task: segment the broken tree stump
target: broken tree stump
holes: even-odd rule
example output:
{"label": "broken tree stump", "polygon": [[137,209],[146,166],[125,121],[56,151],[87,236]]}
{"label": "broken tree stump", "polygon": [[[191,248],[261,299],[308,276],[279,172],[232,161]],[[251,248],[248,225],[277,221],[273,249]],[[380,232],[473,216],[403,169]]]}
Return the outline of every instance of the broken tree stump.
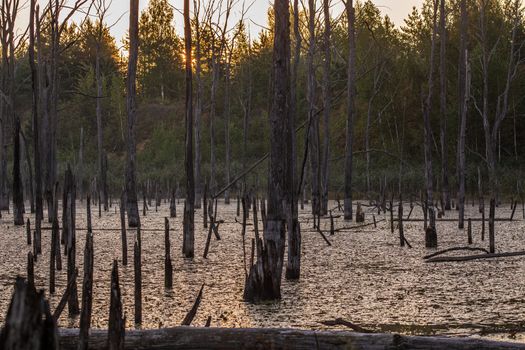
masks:
{"label": "broken tree stump", "polygon": [[[119,284],[118,265],[116,260],[114,260],[113,265],[111,279],[110,305],[109,316],[108,331],[104,333],[104,338],[99,346],[112,350],[124,350],[125,332],[125,322],[123,318],[122,311],[121,293]],[[91,340],[91,345],[94,346],[95,342]],[[90,338],[93,339],[93,333]]]}
{"label": "broken tree stump", "polygon": [[[88,350],[89,330],[91,325],[92,311],[92,306],[93,274],[94,258],[93,235],[90,229],[86,234],[86,239],[84,253],[84,271],[82,291],[82,305],[80,319],[79,345],[77,350]],[[90,207],[90,200],[88,195],[87,206]],[[88,218],[90,215],[90,211],[88,208]]]}
{"label": "broken tree stump", "polygon": [[14,291],[4,324],[0,334],[0,349],[7,350],[52,350],[59,349],[57,330],[56,323],[51,315],[48,302],[44,297],[43,292],[37,292],[32,284],[26,282],[22,277],[17,277],[15,284]]}
{"label": "broken tree stump", "polygon": [[170,254],[170,244],[169,227],[170,227],[168,218],[165,218],[165,261],[164,268],[165,276],[164,280],[165,288],[167,289],[171,289],[173,285],[173,269]]}

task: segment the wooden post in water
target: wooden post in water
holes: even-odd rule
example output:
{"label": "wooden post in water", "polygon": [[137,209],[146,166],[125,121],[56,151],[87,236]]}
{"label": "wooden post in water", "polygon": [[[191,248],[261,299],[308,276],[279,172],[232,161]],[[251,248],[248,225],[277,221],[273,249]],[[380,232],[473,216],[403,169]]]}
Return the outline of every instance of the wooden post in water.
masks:
{"label": "wooden post in water", "polygon": [[30,245],[31,245],[31,232],[30,219],[28,218],[26,222],[26,232],[27,244]]}
{"label": "wooden post in water", "polygon": [[170,217],[172,218],[176,218],[177,214],[176,207],[176,198],[175,189],[172,189],[170,201]]}
{"label": "wooden post in water", "polygon": [[483,208],[482,215],[482,223],[481,240],[484,241],[485,239],[485,211]]}
{"label": "wooden post in water", "polygon": [[135,324],[140,325],[142,321],[142,289],[141,266],[141,252],[140,221],[137,228],[137,238],[134,245],[134,308],[135,314],[134,312],[135,319],[134,317]]}
{"label": "wooden post in water", "polygon": [[[57,230],[55,230],[55,224],[56,220],[53,220],[53,227],[51,233],[51,238],[50,261],[49,284],[49,293],[54,295],[55,291],[55,278],[56,258],[57,249],[56,245],[58,240],[56,238]],[[56,219],[56,214],[55,217]],[[60,256],[60,251],[59,254]]]}
{"label": "wooden post in water", "polygon": [[236,216],[239,217],[240,215],[240,196],[238,193],[237,197],[237,201]]}
{"label": "wooden post in water", "polygon": [[257,238],[259,235],[258,216],[257,210],[258,212],[257,203],[257,199],[254,195],[253,202],[253,215],[254,231]]}
{"label": "wooden post in water", "polygon": [[468,220],[467,234],[468,236],[468,243],[469,245],[473,243],[472,234],[472,221],[470,217]]}
{"label": "wooden post in water", "polygon": [[118,268],[117,260],[114,260],[113,264],[111,280],[110,304],[108,330],[108,339],[107,348],[110,350],[124,350],[125,324],[122,313],[122,308],[121,295],[119,283]]}
{"label": "wooden post in water", "polygon": [[[334,222],[333,213],[332,215],[332,210],[329,211],[330,219],[330,235],[334,235],[335,233]],[[374,223],[375,221],[375,216],[374,218]]]}
{"label": "wooden post in water", "polygon": [[41,254],[41,219],[37,214],[36,218],[35,237],[34,241],[35,249],[35,260],[37,256],[39,254]]}
{"label": "wooden post in water", "polygon": [[495,227],[494,223],[495,219],[495,200],[493,197],[490,202],[489,221],[489,252],[491,253],[495,253]]}
{"label": "wooden post in water", "polygon": [[208,224],[207,225],[208,219],[208,207],[207,196],[208,186],[207,182],[205,182],[203,196],[203,224],[204,228],[207,228]]}
{"label": "wooden post in water", "polygon": [[[93,240],[93,236],[90,225],[90,218],[87,232],[84,253],[84,271],[82,291],[82,306],[80,318],[80,322],[79,339],[78,350],[87,350],[88,348],[89,331],[91,323],[92,311],[92,300],[93,278],[94,255]],[[90,209],[90,196],[87,197],[88,219],[91,215]]]}
{"label": "wooden post in water", "polygon": [[164,284],[166,289],[171,289],[173,285],[173,271],[171,259],[170,254],[170,238],[169,227],[170,227],[168,218],[165,218],[165,262],[164,266],[165,274]]}
{"label": "wooden post in water", "polygon": [[125,218],[125,207],[126,203],[125,196],[125,191],[123,191],[121,196],[120,205],[120,216],[121,230],[122,252],[122,263],[125,267],[127,264],[127,234]]}
{"label": "wooden post in water", "polygon": [[394,226],[393,209],[393,200],[390,200],[390,226],[391,232],[393,235],[394,231]]}
{"label": "wooden post in water", "polygon": [[35,286],[34,277],[34,262],[33,253],[31,252],[28,253],[27,262],[27,278],[29,285],[34,287]]}
{"label": "wooden post in water", "polygon": [[398,225],[400,242],[400,246],[403,247],[405,246],[404,227],[403,226],[403,204],[401,198],[400,199],[398,209]]}

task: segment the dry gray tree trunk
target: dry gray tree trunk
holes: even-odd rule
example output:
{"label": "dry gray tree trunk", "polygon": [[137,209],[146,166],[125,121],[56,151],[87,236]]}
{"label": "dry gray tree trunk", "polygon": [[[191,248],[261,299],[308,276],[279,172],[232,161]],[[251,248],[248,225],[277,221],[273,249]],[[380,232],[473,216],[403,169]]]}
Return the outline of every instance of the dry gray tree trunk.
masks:
{"label": "dry gray tree trunk", "polygon": [[448,155],[447,124],[448,115],[447,102],[447,82],[446,77],[447,75],[446,60],[447,31],[446,26],[446,9],[445,0],[440,0],[440,19],[439,23],[440,29],[440,102],[440,132],[441,154],[441,182],[442,198],[446,211],[451,209],[449,176]]}
{"label": "dry gray tree trunk", "polygon": [[7,117],[13,123],[13,166],[12,171],[13,181],[12,185],[13,191],[13,216],[15,225],[24,225],[24,215],[23,183],[21,172],[21,162],[20,135],[21,131],[20,122],[20,118],[15,111],[15,77],[15,33],[17,22],[17,18],[20,4],[18,0],[11,1],[7,0],[3,0],[2,5],[1,22],[3,27],[2,36],[2,44],[7,45],[7,49],[9,56],[7,62],[7,82],[5,86],[7,94],[6,112],[3,116],[5,124]]}
{"label": "dry gray tree trunk", "polygon": [[[505,85],[503,90],[498,96],[496,103],[495,114],[492,121],[489,117],[489,82],[490,64],[496,47],[499,43],[499,38],[491,49],[488,46],[488,38],[486,18],[486,1],[480,1],[480,37],[482,53],[483,105],[481,109],[475,104],[482,117],[485,138],[486,158],[489,180],[489,189],[491,198],[491,202],[496,201],[499,187],[497,176],[497,161],[496,154],[501,124],[506,117],[509,109],[509,96],[512,84],[516,77],[520,63],[520,59],[519,54],[521,45],[517,44],[517,37],[520,20],[522,13],[519,0],[516,0],[509,4],[511,7],[512,17],[508,19],[512,26],[511,39],[509,45],[509,50],[506,77]],[[494,231],[489,229],[490,248],[490,252],[494,253],[495,249],[494,240]]]}
{"label": "dry gray tree trunk", "polygon": [[[437,31],[437,18],[438,0],[433,0],[433,29],[432,33],[428,80],[428,91],[424,105],[423,115],[424,123],[424,140],[425,168],[426,190],[425,206],[430,218],[430,228],[435,229],[435,219],[433,207],[433,178],[432,155],[432,135],[430,115],[432,108],[432,101],[434,85],[434,78],[435,46]],[[427,234],[427,247],[435,245],[431,236]],[[432,245],[429,240],[430,238],[432,241]]]}
{"label": "dry gray tree trunk", "polygon": [[186,128],[185,143],[185,160],[186,182],[186,200],[184,208],[183,237],[183,253],[185,257],[190,258],[194,257],[194,213],[195,191],[193,160],[193,126],[192,71],[192,57],[191,52],[192,48],[192,44],[189,0],[184,0],[184,23],[185,45],[186,96],[185,123]]}
{"label": "dry gray tree trunk", "polygon": [[139,214],[137,201],[136,184],[136,156],[135,133],[135,126],[137,113],[136,98],[136,78],[138,51],[138,11],[139,0],[130,0],[130,13],[129,36],[129,55],[127,79],[127,105],[128,121],[127,144],[127,158],[125,182],[126,184],[126,205],[129,227],[137,227],[139,224]]}
{"label": "dry gray tree trunk", "polygon": [[195,140],[195,208],[201,209],[202,191],[201,166],[201,122],[202,108],[203,86],[201,76],[202,69],[201,54],[201,50],[200,21],[199,17],[200,11],[200,1],[194,0],[194,14],[195,36],[195,70],[196,90],[194,114]]}
{"label": "dry gray tree trunk", "polygon": [[331,99],[331,79],[330,75],[331,61],[331,29],[330,6],[330,0],[323,0],[324,26],[324,39],[323,43],[324,49],[323,80],[323,124],[324,138],[321,174],[322,181],[321,186],[321,204],[320,213],[325,216],[328,212],[329,178],[330,148],[330,129]]}
{"label": "dry gray tree trunk", "polygon": [[290,98],[290,105],[289,117],[286,130],[290,141],[287,145],[286,162],[287,180],[287,184],[285,188],[286,194],[286,208],[288,240],[288,258],[285,275],[287,279],[299,279],[300,275],[301,249],[301,237],[300,224],[298,220],[298,198],[301,194],[301,188],[297,188],[296,149],[295,121],[297,114],[297,82],[301,51],[301,34],[299,28],[299,0],[294,0],[293,5],[294,18],[293,19],[293,28],[295,39],[295,44],[293,60],[291,71]]}
{"label": "dry gray tree trunk", "polygon": [[[7,210],[9,207],[8,196],[7,173],[7,138],[8,116],[8,103],[7,98],[1,97],[0,100],[0,179],[0,210]],[[8,91],[8,59],[9,55],[8,50],[8,37],[9,33],[6,21],[7,12],[2,12],[0,19],[0,40],[2,52],[2,60],[0,76],[0,89],[3,91]],[[6,7],[6,0],[2,0],[2,8]]]}
{"label": "dry gray tree trunk", "polygon": [[319,128],[319,119],[316,106],[316,82],[314,62],[315,46],[316,39],[315,34],[316,9],[315,0],[308,0],[309,6],[308,12],[309,16],[308,22],[309,38],[309,47],[307,57],[307,89],[308,115],[310,126],[311,127],[307,128],[310,160],[311,178],[312,208],[312,213],[315,217],[321,214],[320,210],[321,172],[320,160],[321,156]]}
{"label": "dry gray tree trunk", "polygon": [[470,82],[468,64],[468,16],[466,0],[461,0],[460,7],[461,16],[460,31],[460,50],[459,73],[459,100],[460,126],[458,144],[458,195],[458,215],[459,213],[458,227],[460,230],[464,228],[465,191],[465,170],[466,172],[465,145],[468,105],[470,97]]}
{"label": "dry gray tree trunk", "polygon": [[355,101],[356,89],[355,85],[356,79],[356,56],[355,33],[355,10],[353,6],[353,0],[346,0],[346,12],[348,20],[348,40],[349,48],[347,94],[348,103],[347,112],[346,134],[345,157],[345,169],[344,202],[344,220],[352,220],[353,215],[352,204],[352,181],[353,159],[352,153],[353,151],[353,127],[355,112]]}
{"label": "dry gray tree trunk", "polygon": [[286,138],[290,115],[289,107],[290,97],[290,49],[289,4],[287,0],[275,0],[274,6],[275,16],[275,26],[273,56],[273,79],[271,99],[271,108],[269,116],[270,122],[270,145],[268,191],[268,204],[264,237],[264,242],[258,241],[257,246],[257,261],[250,269],[249,275],[246,280],[243,300],[253,302],[263,300],[271,300],[280,299],[281,295],[280,289],[284,254],[284,246],[286,217],[284,213],[283,202],[285,198],[284,190],[289,182],[286,177],[291,175],[286,174],[286,160],[282,156],[289,148],[290,138]]}
{"label": "dry gray tree trunk", "polygon": [[109,8],[105,0],[96,0],[94,4],[97,17],[96,39],[96,45],[95,72],[97,93],[96,94],[96,110],[97,132],[97,149],[98,179],[100,199],[103,204],[104,211],[108,211],[109,205],[107,182],[107,169],[105,165],[105,158],[104,139],[102,119],[102,97],[103,91],[102,80],[102,76],[100,64],[101,47],[103,39],[104,25],[105,16]]}

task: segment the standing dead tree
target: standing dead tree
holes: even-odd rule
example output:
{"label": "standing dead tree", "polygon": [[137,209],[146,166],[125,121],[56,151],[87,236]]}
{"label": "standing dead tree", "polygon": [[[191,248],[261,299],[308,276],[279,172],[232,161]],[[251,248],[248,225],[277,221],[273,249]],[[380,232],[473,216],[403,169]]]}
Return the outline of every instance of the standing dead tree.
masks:
{"label": "standing dead tree", "polygon": [[[38,85],[38,73],[35,60],[35,21],[40,22],[39,13],[39,8],[36,4],[36,0],[31,0],[29,11],[29,46],[28,48],[29,66],[31,70],[31,91],[32,95],[31,106],[32,121],[33,127],[33,162],[35,169],[35,208],[37,220],[43,220],[42,193],[42,169],[40,161],[40,139],[38,99]],[[41,27],[38,22],[36,27]],[[26,152],[30,152],[28,148]]]}
{"label": "standing dead tree", "polygon": [[[480,17],[479,32],[481,51],[482,91],[482,105],[481,109],[473,98],[476,109],[481,116],[482,120],[485,139],[485,159],[487,164],[491,202],[496,200],[498,190],[497,169],[497,161],[496,154],[501,125],[508,114],[509,108],[509,97],[512,85],[516,77],[522,60],[520,56],[520,52],[523,45],[517,42],[517,37],[522,15],[521,2],[517,0],[508,3],[509,11],[512,15],[508,19],[511,30],[508,51],[508,55],[507,70],[503,90],[498,96],[496,103],[493,121],[489,116],[490,112],[489,89],[491,85],[489,84],[490,64],[495,52],[495,48],[500,44],[499,38],[491,49],[489,48],[486,12],[488,7],[488,0],[479,0]],[[494,233],[491,229],[489,233],[491,243],[489,252],[494,253]]]}
{"label": "standing dead tree", "polygon": [[446,7],[445,0],[440,0],[440,18],[439,22],[440,50],[440,122],[441,165],[441,185],[442,199],[444,203],[444,210],[450,210],[451,208],[448,166],[448,152],[447,129],[448,110],[447,107],[447,68],[446,60],[447,48]]}
{"label": "standing dead tree", "polygon": [[322,215],[326,215],[328,212],[329,179],[330,145],[330,125],[331,103],[331,80],[330,71],[332,62],[331,53],[331,28],[330,5],[330,0],[323,0],[324,26],[324,37],[323,44],[324,52],[323,75],[323,83],[322,90],[324,107],[323,110],[323,128],[324,134],[321,170],[321,206],[320,210]]}
{"label": "standing dead tree", "polygon": [[355,10],[353,4],[353,0],[346,0],[346,11],[348,23],[348,40],[349,48],[347,86],[347,93],[348,105],[347,110],[346,133],[345,158],[344,211],[344,220],[352,220],[353,215],[352,204],[352,181],[353,159],[352,150],[353,152],[353,130],[354,116],[356,112],[355,106],[356,86],[355,88],[356,78],[356,54],[355,31]]}
{"label": "standing dead tree", "polygon": [[129,55],[127,77],[127,112],[128,116],[127,139],[127,156],[125,180],[126,196],[127,201],[126,205],[129,227],[137,227],[139,224],[139,214],[137,201],[136,182],[136,155],[135,130],[137,113],[136,94],[136,81],[138,50],[138,11],[139,0],[130,0],[129,46]]}
{"label": "standing dead tree", "polygon": [[[290,103],[289,116],[286,129],[287,137],[290,141],[287,145],[286,154],[286,169],[287,173],[286,178],[287,184],[285,188],[288,241],[288,258],[285,275],[287,279],[297,279],[300,277],[301,247],[301,237],[300,224],[298,218],[298,198],[301,194],[301,187],[297,188],[296,149],[295,121],[297,114],[297,82],[301,51],[301,34],[299,28],[299,0],[294,0],[293,5],[294,18],[293,19],[293,27],[295,42],[293,61],[291,70]],[[263,204],[260,209],[265,209]],[[263,215],[263,223],[265,221]]]}
{"label": "standing dead tree", "polygon": [[432,100],[434,85],[434,75],[435,47],[437,32],[437,22],[438,0],[433,0],[433,20],[429,67],[428,80],[428,92],[423,106],[424,134],[425,173],[426,187],[425,208],[427,211],[430,219],[430,223],[425,236],[426,248],[433,248],[437,246],[437,235],[435,229],[435,215],[433,207],[433,179],[432,156],[432,133],[430,116],[432,108]]}
{"label": "standing dead tree", "polygon": [[[23,215],[24,213],[23,184],[21,172],[20,118],[15,109],[16,97],[15,88],[16,40],[15,33],[20,6],[20,0],[2,0],[2,7],[0,15],[0,20],[1,28],[0,33],[2,48],[3,65],[2,70],[7,69],[3,72],[4,82],[1,88],[4,92],[1,98],[6,99],[5,104],[5,111],[2,116],[2,127],[5,127],[8,118],[13,126],[13,166],[12,173],[13,181],[12,185],[13,201],[13,216],[15,225],[22,225],[25,223]],[[7,181],[4,177],[2,181]],[[5,138],[3,141],[5,146]]]}
{"label": "standing dead tree", "polygon": [[458,221],[458,228],[463,230],[464,226],[465,194],[465,173],[466,161],[465,157],[466,131],[468,107],[468,102],[470,98],[470,76],[468,66],[468,16],[466,0],[461,0],[460,7],[461,16],[460,25],[460,47],[459,70],[459,109],[460,125],[458,139],[458,159],[457,163],[458,181],[458,212],[459,216]]}
{"label": "standing dead tree", "polygon": [[246,281],[244,293],[244,300],[249,301],[280,299],[281,295],[280,289],[284,254],[285,224],[286,220],[283,208],[283,201],[285,196],[284,189],[287,183],[286,165],[283,156],[291,139],[286,137],[286,127],[290,117],[289,105],[290,99],[290,51],[289,4],[287,0],[275,0],[274,6],[275,18],[275,28],[273,50],[273,75],[270,115],[270,144],[268,194],[268,204],[264,235],[264,242],[259,241],[257,262],[251,267]]}
{"label": "standing dead tree", "polygon": [[193,162],[193,116],[192,63],[192,43],[189,0],[184,0],[184,25],[185,47],[185,72],[186,94],[185,107],[185,125],[186,129],[185,140],[185,160],[186,182],[186,200],[184,208],[183,237],[183,253],[185,257],[190,258],[194,257],[194,215],[195,193],[195,184]]}
{"label": "standing dead tree", "polygon": [[103,82],[101,70],[101,54],[104,32],[104,22],[108,11],[113,1],[99,0],[95,0],[94,4],[97,20],[95,31],[95,70],[96,92],[96,108],[97,142],[98,190],[103,205],[104,211],[108,211],[109,203],[107,181],[107,170],[105,162],[104,136],[103,132],[102,115]]}
{"label": "standing dead tree", "polygon": [[307,90],[308,112],[309,128],[307,128],[307,135],[310,159],[312,204],[312,214],[318,217],[321,213],[321,198],[320,194],[321,188],[321,170],[320,163],[321,153],[320,144],[319,121],[316,104],[316,74],[314,64],[314,58],[316,46],[315,26],[316,18],[316,7],[315,0],[308,0],[308,22],[309,46],[307,56]]}

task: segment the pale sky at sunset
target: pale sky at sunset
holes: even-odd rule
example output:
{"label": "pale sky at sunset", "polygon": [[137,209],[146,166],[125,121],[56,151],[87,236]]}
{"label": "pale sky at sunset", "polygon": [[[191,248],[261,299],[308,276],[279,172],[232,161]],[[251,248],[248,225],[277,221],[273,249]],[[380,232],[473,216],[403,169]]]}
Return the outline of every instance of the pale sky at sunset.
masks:
{"label": "pale sky at sunset", "polygon": [[[108,24],[114,24],[111,31],[117,40],[117,45],[121,46],[121,39],[126,33],[128,26],[128,19],[129,1],[125,0],[113,0],[107,19]],[[413,6],[420,7],[423,0],[372,0],[381,10],[384,14],[388,14],[396,25],[403,25],[403,19],[410,13]],[[251,0],[253,3],[245,17],[251,20],[249,24],[252,34],[258,33],[260,26],[266,25],[266,15],[270,0]],[[332,13],[340,13],[343,8],[343,4],[342,0],[332,0]],[[23,11],[20,15],[18,23],[20,28],[25,28],[27,25],[27,11]],[[182,33],[182,14],[176,11],[175,18],[175,24],[179,32]],[[170,4],[182,11],[183,0],[169,0]],[[139,0],[140,7],[140,11],[144,10],[147,6],[149,0]],[[231,18],[233,24],[240,15],[240,9],[236,9],[236,13]],[[74,19],[78,20],[81,16],[75,16]],[[250,0],[246,0],[246,4],[251,4]],[[48,1],[38,1],[45,4]],[[242,0],[237,2],[242,5]],[[191,5],[194,2],[190,1]],[[115,23],[120,18],[116,25]]]}

